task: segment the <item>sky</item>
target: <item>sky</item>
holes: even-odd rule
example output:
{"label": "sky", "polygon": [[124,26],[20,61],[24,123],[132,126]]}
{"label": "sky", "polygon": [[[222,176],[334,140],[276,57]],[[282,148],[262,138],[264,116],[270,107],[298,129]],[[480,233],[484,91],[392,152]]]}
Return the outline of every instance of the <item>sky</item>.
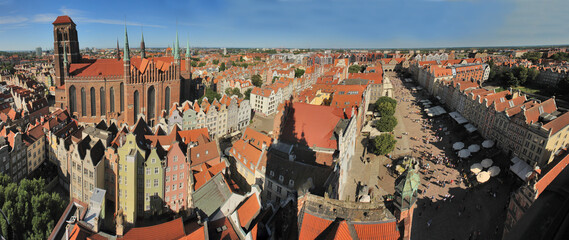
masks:
{"label": "sky", "polygon": [[58,15],[69,15],[77,26],[80,47],[114,48],[118,38],[120,46],[124,46],[124,26],[126,20],[130,47],[139,47],[142,31],[147,47],[162,47],[171,46],[178,31],[181,46],[185,47],[188,40],[192,47],[313,48],[428,48],[539,45],[563,45],[569,43],[569,1],[565,0],[222,0],[110,1],[0,0],[0,50],[31,50],[41,46],[44,50],[53,49],[53,22]]}

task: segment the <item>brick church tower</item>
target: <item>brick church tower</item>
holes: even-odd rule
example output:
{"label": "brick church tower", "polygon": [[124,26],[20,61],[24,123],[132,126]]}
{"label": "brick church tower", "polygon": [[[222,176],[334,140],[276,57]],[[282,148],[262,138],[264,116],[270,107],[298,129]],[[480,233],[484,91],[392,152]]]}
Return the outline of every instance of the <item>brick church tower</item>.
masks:
{"label": "brick church tower", "polygon": [[65,86],[66,71],[68,71],[64,63],[64,52],[69,64],[80,62],[81,58],[77,33],[75,24],[70,17],[65,15],[66,16],[60,16],[52,23],[54,27],[53,34],[54,32],[54,51],[56,78],[55,84],[56,90],[56,106],[63,108],[67,106]]}
{"label": "brick church tower", "polygon": [[396,206],[395,214],[398,220],[398,224],[403,233],[401,239],[408,240],[411,238],[411,233],[413,213],[417,197],[417,191],[420,184],[420,177],[417,170],[415,159],[408,159],[408,163],[409,165],[405,173],[402,174],[395,182],[395,208]]}

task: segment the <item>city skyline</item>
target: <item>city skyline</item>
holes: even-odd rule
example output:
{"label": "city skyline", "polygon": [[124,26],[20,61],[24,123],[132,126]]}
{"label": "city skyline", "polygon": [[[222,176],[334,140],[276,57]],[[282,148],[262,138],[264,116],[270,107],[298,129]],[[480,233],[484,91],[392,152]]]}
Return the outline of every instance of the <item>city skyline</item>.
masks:
{"label": "city skyline", "polygon": [[130,38],[133,44],[139,42],[142,29],[148,47],[165,47],[172,44],[177,30],[180,34],[180,41],[185,43],[189,39],[192,46],[211,47],[355,48],[418,48],[463,47],[537,45],[567,45],[568,29],[563,24],[569,17],[563,14],[569,3],[557,0],[542,4],[530,1],[519,1],[503,0],[491,4],[487,1],[417,0],[407,1],[363,1],[356,3],[333,1],[281,0],[266,2],[252,0],[235,2],[211,1],[204,3],[197,1],[168,3],[152,8],[151,12],[146,10],[154,3],[145,1],[137,4],[115,2],[69,4],[50,1],[32,1],[22,4],[12,0],[1,0],[0,6],[6,10],[0,18],[0,34],[11,37],[0,39],[0,50],[31,50],[38,47],[52,49],[51,24],[58,15],[69,15],[78,25],[81,47],[109,48],[115,46],[118,37],[121,47],[125,21],[129,28]]}

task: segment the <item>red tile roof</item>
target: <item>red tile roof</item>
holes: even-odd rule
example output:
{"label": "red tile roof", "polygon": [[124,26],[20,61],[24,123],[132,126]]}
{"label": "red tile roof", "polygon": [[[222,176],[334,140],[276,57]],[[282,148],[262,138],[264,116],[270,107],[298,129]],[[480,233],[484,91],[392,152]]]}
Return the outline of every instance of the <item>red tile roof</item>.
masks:
{"label": "red tile roof", "polygon": [[152,226],[146,227],[133,228],[124,235],[122,239],[125,240],[133,239],[134,240],[146,240],[144,239],[153,240],[157,239],[170,240],[168,239],[176,240],[181,238],[185,236],[184,226],[181,218],[177,218],[177,219],[164,223]]}
{"label": "red tile roof", "polygon": [[332,149],[337,149],[337,141],[331,139],[334,133],[334,129],[338,123],[338,121],[344,118],[344,112],[340,109],[334,107],[313,105],[302,103],[292,103],[292,116],[287,116],[287,121],[282,131],[283,137],[286,140],[295,143],[300,141],[305,142],[308,147],[318,147]]}
{"label": "red tile roof", "polygon": [[66,15],[62,15],[64,16],[58,16],[56,19],[52,24],[61,24],[70,23],[74,23],[70,17]]}
{"label": "red tile roof", "polygon": [[194,190],[197,190],[206,183],[217,174],[219,173],[226,168],[226,165],[224,161],[222,161],[212,166],[206,163],[203,163],[201,167],[201,171],[193,170],[195,171],[194,176],[195,182],[194,186]]}
{"label": "red tile roof", "polygon": [[262,149],[262,148],[263,142],[267,148],[271,145],[272,141],[272,138],[257,131],[251,128],[247,127],[244,132],[242,136],[242,140],[249,141],[249,143],[258,149]]}
{"label": "red tile roof", "polygon": [[209,140],[209,136],[208,129],[206,128],[201,128],[199,129],[188,130],[182,131],[178,131],[179,136],[184,140],[184,143],[188,144],[191,142],[198,142],[198,138],[203,135],[204,136],[205,136],[207,140]]}
{"label": "red tile roof", "polygon": [[327,227],[331,225],[333,221],[317,217],[306,212],[305,211],[302,221],[302,223],[299,235],[299,239],[302,240],[307,239],[305,240],[311,239],[309,240],[315,239],[322,234]]}
{"label": "red tile roof", "polygon": [[230,154],[238,161],[242,164],[246,166],[251,172],[255,172],[255,169],[261,157],[262,151],[256,148],[252,145],[246,142],[242,139],[240,139],[235,142],[230,150]]}
{"label": "red tile roof", "polygon": [[216,163],[220,161],[220,157],[217,146],[217,142],[213,141],[214,142],[203,143],[189,149],[190,153],[189,152],[190,158],[190,166],[193,167],[200,164],[205,163],[211,162],[212,163]]}
{"label": "red tile roof", "polygon": [[254,219],[260,212],[261,208],[257,194],[253,194],[237,209],[238,219],[239,217],[240,226],[245,229],[249,229],[251,223]]}
{"label": "red tile roof", "polygon": [[554,97],[549,99],[524,111],[525,120],[527,124],[531,124],[538,121],[539,119],[540,114],[545,113],[551,113],[557,110],[557,108]]}
{"label": "red tile roof", "polygon": [[350,73],[348,78],[351,79],[363,79],[368,80],[372,83],[377,84],[381,84],[383,79],[383,74],[380,72],[377,72],[373,73]]}
{"label": "red tile roof", "polygon": [[205,240],[205,227],[201,226],[203,227],[201,227],[195,231],[189,234],[188,235],[181,238],[178,240]]}
{"label": "red tile roof", "polygon": [[395,221],[385,223],[363,224],[352,224],[360,240],[373,239],[390,240],[394,240],[399,239],[400,235],[399,231],[397,230],[397,226]]}
{"label": "red tile roof", "polygon": [[535,186],[535,187],[537,191],[537,198],[547,187],[564,169],[569,163],[569,155],[567,155],[549,171],[539,179]]}
{"label": "red tile roof", "polygon": [[569,112],[568,112],[566,113],[565,113],[559,117],[549,122],[542,127],[546,129],[547,130],[551,130],[551,135],[553,135],[560,131],[562,129],[568,126],[569,124]]}
{"label": "red tile roof", "polygon": [[[208,222],[209,238],[212,239],[235,240],[239,240],[239,238],[232,225],[229,219],[227,218],[221,218],[219,219],[214,221]],[[224,226],[227,228],[218,233],[217,228],[221,228]]]}

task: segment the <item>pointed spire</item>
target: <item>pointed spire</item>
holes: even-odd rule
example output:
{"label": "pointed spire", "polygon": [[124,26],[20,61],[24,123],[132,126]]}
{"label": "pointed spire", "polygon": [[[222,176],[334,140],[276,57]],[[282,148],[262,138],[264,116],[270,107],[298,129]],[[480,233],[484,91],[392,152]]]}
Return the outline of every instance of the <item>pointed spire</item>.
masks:
{"label": "pointed spire", "polygon": [[120,55],[119,40],[117,36],[117,45],[116,52],[117,50],[116,54],[116,58],[117,60],[120,59]]}
{"label": "pointed spire", "polygon": [[185,57],[188,58],[192,57],[191,56],[190,52],[189,37],[188,39],[186,49],[186,53]]}
{"label": "pointed spire", "polygon": [[142,59],[146,58],[145,49],[145,45],[143,33],[142,31],[141,44],[141,57]]}
{"label": "pointed spire", "polygon": [[125,23],[125,38],[124,55],[123,60],[126,61],[130,61],[129,52],[130,52],[129,49],[128,37],[127,30],[126,21]]}
{"label": "pointed spire", "polygon": [[179,48],[178,32],[176,32],[176,40],[174,48],[174,58],[175,60],[179,60],[180,59]]}

